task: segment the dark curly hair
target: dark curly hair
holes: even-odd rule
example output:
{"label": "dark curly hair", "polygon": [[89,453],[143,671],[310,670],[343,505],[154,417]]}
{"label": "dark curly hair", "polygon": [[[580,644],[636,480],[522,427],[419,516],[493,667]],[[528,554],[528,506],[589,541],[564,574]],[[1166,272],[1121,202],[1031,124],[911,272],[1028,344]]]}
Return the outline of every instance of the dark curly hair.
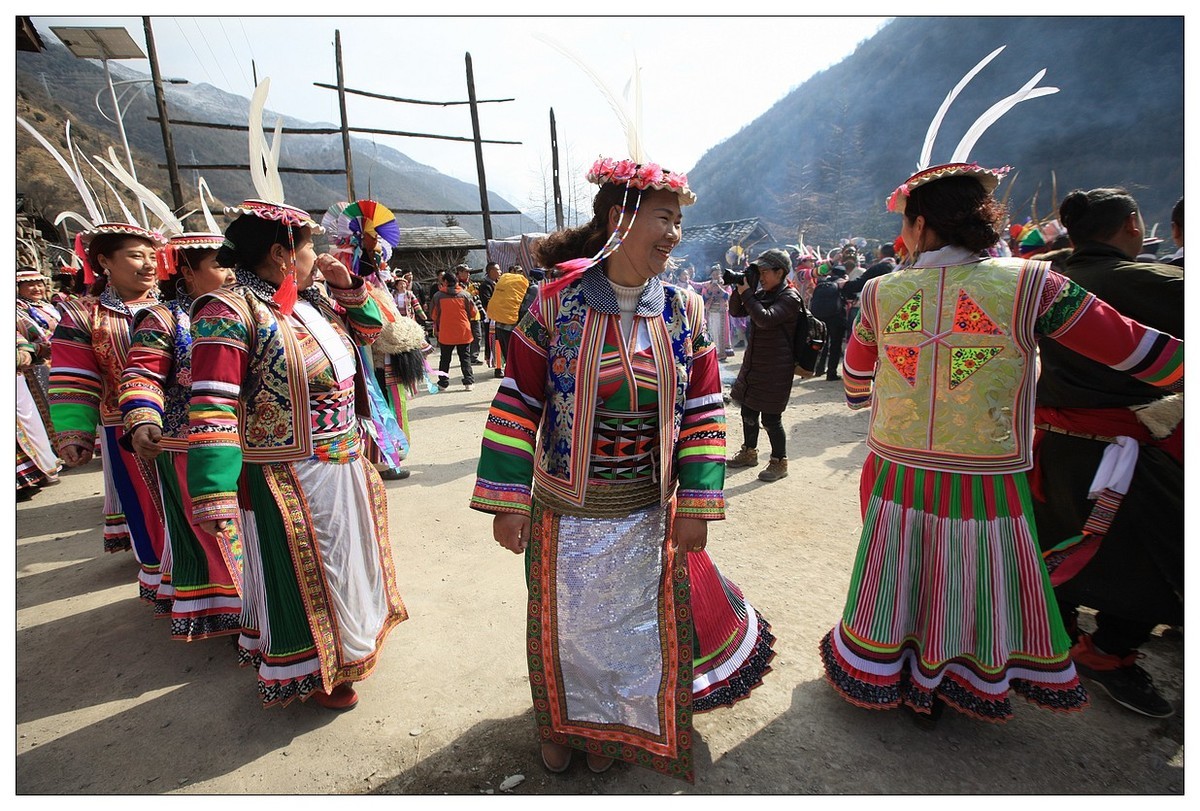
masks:
{"label": "dark curly hair", "polygon": [[1066,229],[1071,240],[1075,245],[1090,241],[1103,241],[1115,235],[1131,214],[1138,212],[1138,206],[1133,197],[1123,188],[1099,188],[1088,191],[1073,190],[1064,198],[1059,208],[1059,220]]}
{"label": "dark curly hair", "polygon": [[638,205],[643,191],[630,188],[627,200],[625,196],[626,185],[607,183],[600,187],[593,201],[593,218],[583,226],[556,232],[540,240],[534,250],[539,267],[550,268],[562,262],[583,257],[591,257],[599,251],[610,235],[608,224],[609,211],[615,206],[621,206],[623,200],[630,209]]}
{"label": "dark curly hair", "polygon": [[926,225],[948,244],[960,246],[973,251],[982,251],[992,247],[1001,239],[1000,227],[1006,216],[1005,208],[973,177],[960,175],[944,178],[919,186],[911,191],[905,203],[904,216],[911,224],[919,216],[924,216]]}

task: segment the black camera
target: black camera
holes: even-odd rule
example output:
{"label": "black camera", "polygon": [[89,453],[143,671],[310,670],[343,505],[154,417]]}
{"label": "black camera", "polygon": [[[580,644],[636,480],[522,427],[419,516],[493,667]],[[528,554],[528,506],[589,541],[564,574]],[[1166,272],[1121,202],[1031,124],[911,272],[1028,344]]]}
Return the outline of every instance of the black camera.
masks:
{"label": "black camera", "polygon": [[757,287],[758,279],[758,267],[752,264],[743,272],[727,269],[723,269],[723,284],[736,287],[744,283],[748,285],[752,291]]}

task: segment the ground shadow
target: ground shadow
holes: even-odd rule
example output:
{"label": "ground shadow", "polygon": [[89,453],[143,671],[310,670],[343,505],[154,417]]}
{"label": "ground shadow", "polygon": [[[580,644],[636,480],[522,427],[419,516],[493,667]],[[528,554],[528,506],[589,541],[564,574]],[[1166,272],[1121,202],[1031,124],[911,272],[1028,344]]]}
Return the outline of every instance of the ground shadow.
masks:
{"label": "ground shadow", "polygon": [[[618,763],[601,776],[591,773],[582,754],[576,753],[568,770],[561,774],[550,774],[541,764],[532,710],[518,716],[483,721],[456,738],[450,744],[375,788],[372,793],[418,795],[510,793],[514,795],[707,793],[681,780],[663,776],[644,768]],[[698,733],[693,736],[693,757],[698,773],[712,767],[708,746]],[[500,792],[500,785],[513,775],[522,775],[522,781],[508,792]]]}

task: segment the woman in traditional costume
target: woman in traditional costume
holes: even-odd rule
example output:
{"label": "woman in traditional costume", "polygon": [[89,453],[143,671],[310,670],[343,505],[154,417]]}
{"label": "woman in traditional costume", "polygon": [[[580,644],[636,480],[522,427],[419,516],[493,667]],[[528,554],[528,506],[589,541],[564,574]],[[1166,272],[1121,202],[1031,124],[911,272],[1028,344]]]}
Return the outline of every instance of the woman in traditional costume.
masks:
{"label": "woman in traditional costume", "polygon": [[[889,197],[889,209],[903,216],[901,236],[914,259],[907,267],[869,281],[861,294],[861,316],[853,328],[845,361],[844,386],[850,408],[872,408],[860,493],[864,525],[842,619],[820,642],[827,681],[850,703],[873,710],[908,706],[923,726],[933,726],[945,705],[974,718],[997,722],[1011,718],[1010,689],[1043,708],[1073,712],[1089,701],[1068,652],[1070,646],[1039,551],[1026,472],[1031,468],[1036,347],[1040,336],[1160,387],[1182,388],[1182,342],[1127,319],[1043,263],[989,257],[987,251],[1000,239],[1004,210],[992,194],[1006,171],[964,162],[982,129],[976,126],[960,143],[949,164],[928,167],[932,130],[917,171]],[[1035,87],[1044,71],[1008,100],[1009,105],[1057,90]]]}
{"label": "woman in traditional costume", "polygon": [[716,351],[705,329],[703,301],[696,292],[659,280],[681,236],[681,207],[696,200],[684,177],[645,160],[635,133],[630,133],[631,160],[597,160],[587,178],[600,186],[589,224],[544,238],[536,249],[541,267],[557,267],[563,275],[543,286],[510,340],[506,371],[485,426],[472,507],[493,514],[493,538],[514,553],[525,552],[528,576],[528,663],[542,759],[552,773],[567,770],[573,750],[583,750],[590,770],[602,773],[617,758],[692,782],[692,716],[743,699],[769,669],[773,639],[769,626],[733,583],[722,578],[705,552],[708,521],[724,519],[724,414]]}
{"label": "woman in traditional costume", "polygon": [[54,157],[79,192],[87,213],[63,212],[57,222],[70,219],[84,226],[75,239],[75,248],[90,295],[56,305],[63,316],[53,333],[49,400],[58,453],[69,468],[88,463],[95,453],[97,424],[102,430],[100,442],[104,475],[104,551],[112,552],[132,549],[139,563],[139,596],[163,612],[170,604],[159,600],[164,533],[162,509],[157,499],[157,477],[153,467],[119,444],[124,431],[117,399],[120,380],[126,362],[134,313],[157,302],[157,251],[167,240],[138,221],[113,190],[125,216],[125,222],[107,221],[79,169],[67,124],[66,138],[72,159],[69,163],[44,137],[20,117],[18,121]]}
{"label": "woman in traditional costume", "polygon": [[[320,228],[305,211],[285,204],[278,170],[262,133],[262,112],[269,82],[263,80],[251,100],[250,165],[267,166],[264,173],[252,173],[259,196],[225,212],[240,215],[227,229],[217,263],[236,268],[236,285],[201,296],[193,303],[192,389],[187,473],[195,520],[206,532],[221,533],[238,520],[242,531],[244,605],[253,619],[238,641],[244,661],[256,665],[260,695],[266,706],[311,698],[323,706],[344,711],[359,700],[352,684],[371,675],[389,630],[408,617],[397,588],[387,525],[386,491],[376,471],[363,455],[359,418],[368,416],[354,343],[370,343],[381,330],[381,314],[360,280],[329,254],[316,255],[312,237]],[[312,282],[315,269],[325,278],[334,299],[326,298]]]}
{"label": "woman in traditional costume", "polygon": [[48,391],[50,361],[52,347],[51,336],[62,315],[46,298],[46,280],[36,268],[26,266],[18,269],[16,276],[17,292],[16,321],[17,356],[16,395],[17,443],[16,487],[18,500],[27,500],[37,494],[42,487],[57,484],[61,463],[53,449],[52,423],[49,412]]}
{"label": "woman in traditional costume", "polygon": [[233,274],[216,262],[216,255],[224,239],[204,200],[208,188],[201,179],[200,192],[208,231],[187,233],[168,206],[124,171],[112,153],[108,162],[96,157],[116,177],[137,192],[147,207],[158,212],[171,235],[160,257],[170,277],[162,283],[165,301],[140,310],[134,318],[130,348],[118,395],[126,432],[120,443],[156,468],[165,521],[165,541],[161,567],[163,582],[159,590],[160,598],[170,597],[171,636],[183,642],[238,633],[241,628],[241,548],[236,528],[219,537],[192,524],[191,496],[187,485],[188,409],[191,387],[191,358],[190,307],[195,298],[223,286]]}
{"label": "woman in traditional costume", "polygon": [[711,268],[709,281],[697,287],[705,305],[706,323],[716,346],[718,362],[735,355],[732,347],[729,305],[732,292],[730,287],[723,284],[723,272],[719,266]]}

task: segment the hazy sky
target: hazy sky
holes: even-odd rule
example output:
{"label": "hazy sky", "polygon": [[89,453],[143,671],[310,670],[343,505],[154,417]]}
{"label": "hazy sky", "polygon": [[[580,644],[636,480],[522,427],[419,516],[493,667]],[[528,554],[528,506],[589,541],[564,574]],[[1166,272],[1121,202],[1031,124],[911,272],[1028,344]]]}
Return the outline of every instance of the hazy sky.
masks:
{"label": "hazy sky", "polygon": [[[632,74],[635,54],[641,68],[643,108],[642,140],[650,158],[670,169],[687,172],[708,148],[737,132],[813,74],[840,61],[884,23],[885,17],[418,17],[179,17],[150,15],[162,75],[202,82],[248,97],[252,91],[252,59],[259,78],[271,77],[268,109],[310,121],[338,121],[337,92],[315,87],[313,82],[335,83],[334,32],[340,30],[346,87],[431,102],[466,100],[465,53],[471,53],[477,99],[514,98],[512,102],[480,105],[482,137],[523,142],[520,146],[484,145],[488,188],[522,207],[541,195],[543,169],[550,165],[549,109],[555,110],[562,172],[586,168],[598,155],[627,157],[624,132],[600,92],[580,68],[532,35],[545,34],[574,51],[620,96]],[[351,126],[471,136],[470,108],[418,106],[352,97],[347,100]],[[474,183],[477,178],[472,144],[376,135],[378,140],[444,173]],[[34,17],[41,35],[54,40],[50,26],[126,26],[137,43],[144,44],[141,17]],[[152,115],[152,98],[132,100],[127,106]],[[149,73],[148,60],[122,60],[122,64]],[[368,168],[358,159],[356,175]]]}

